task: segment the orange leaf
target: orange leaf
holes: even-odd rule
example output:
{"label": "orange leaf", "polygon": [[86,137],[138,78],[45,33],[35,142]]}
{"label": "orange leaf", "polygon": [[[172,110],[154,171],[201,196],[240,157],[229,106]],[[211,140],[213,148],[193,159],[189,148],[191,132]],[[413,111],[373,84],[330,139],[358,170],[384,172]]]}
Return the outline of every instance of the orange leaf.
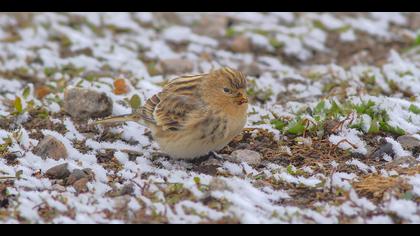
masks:
{"label": "orange leaf", "polygon": [[47,95],[52,92],[51,91],[50,88],[46,86],[41,86],[37,88],[36,87],[35,93],[36,97],[41,100]]}
{"label": "orange leaf", "polygon": [[128,92],[128,86],[126,84],[124,79],[118,79],[114,81],[114,94],[119,95],[123,94],[127,94]]}

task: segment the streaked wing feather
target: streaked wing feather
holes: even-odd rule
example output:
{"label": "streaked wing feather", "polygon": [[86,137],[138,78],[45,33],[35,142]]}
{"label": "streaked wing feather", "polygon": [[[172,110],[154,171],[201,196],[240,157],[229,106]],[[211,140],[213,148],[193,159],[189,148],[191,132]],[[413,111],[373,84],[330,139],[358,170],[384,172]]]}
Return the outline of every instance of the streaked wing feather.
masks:
{"label": "streaked wing feather", "polygon": [[170,130],[174,131],[182,129],[186,127],[190,124],[191,118],[195,115],[200,112],[201,105],[201,101],[196,99],[191,96],[171,94],[161,101],[156,108],[154,114],[156,125],[160,127],[164,130]]}
{"label": "streaked wing feather", "polygon": [[154,95],[147,100],[145,104],[140,110],[140,116],[146,121],[151,122],[155,124],[156,122],[154,116],[154,112],[157,106],[160,102],[160,97],[162,93],[159,93]]}
{"label": "streaked wing feather", "polygon": [[206,75],[195,75],[193,76],[185,76],[174,79],[164,86],[163,91],[153,96],[147,100],[145,105],[140,109],[140,115],[143,119],[160,127],[165,130],[176,130],[181,129],[188,123],[187,118],[200,106],[201,100],[196,99],[199,86],[201,80]]}

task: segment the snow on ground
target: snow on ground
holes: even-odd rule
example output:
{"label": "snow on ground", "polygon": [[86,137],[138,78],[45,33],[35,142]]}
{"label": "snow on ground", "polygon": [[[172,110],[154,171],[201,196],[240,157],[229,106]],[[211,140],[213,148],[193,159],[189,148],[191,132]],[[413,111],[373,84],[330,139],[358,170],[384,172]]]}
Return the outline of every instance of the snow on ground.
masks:
{"label": "snow on ground", "polygon": [[[420,223],[420,77],[418,21],[418,13],[253,13],[1,13],[0,22],[0,223],[201,223],[205,222],[244,223]],[[81,120],[71,118],[63,109],[64,90],[76,87],[102,92],[113,102],[112,115],[130,113],[135,107],[134,98],[139,98],[140,103],[158,91],[165,82],[179,75],[204,73],[221,66],[231,66],[248,74],[251,106],[246,131],[220,152],[228,157],[236,149],[250,149],[258,152],[262,159],[257,166],[244,162],[208,160],[201,162],[175,161],[159,155],[159,147],[149,136],[147,127],[131,121],[116,127],[103,127],[92,124],[93,119]],[[85,182],[69,184],[66,180],[51,179],[45,174],[49,169],[67,163],[69,172],[88,169],[94,176]],[[67,158],[44,158],[35,150],[45,136],[51,136],[63,145]],[[118,90],[117,81],[124,81],[123,91]]]}

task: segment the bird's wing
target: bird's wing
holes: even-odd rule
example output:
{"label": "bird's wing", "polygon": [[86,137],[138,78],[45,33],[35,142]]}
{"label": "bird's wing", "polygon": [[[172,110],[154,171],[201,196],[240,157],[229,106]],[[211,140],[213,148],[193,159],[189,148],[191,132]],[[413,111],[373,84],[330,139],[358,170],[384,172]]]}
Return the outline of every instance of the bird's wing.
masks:
{"label": "bird's wing", "polygon": [[180,130],[193,124],[195,120],[194,118],[199,117],[203,110],[203,104],[200,100],[195,98],[192,96],[175,94],[165,93],[160,93],[150,98],[146,103],[142,110],[141,109],[142,118],[152,123],[163,130],[168,130],[175,131]]}
{"label": "bird's wing", "polygon": [[149,122],[155,124],[156,124],[156,119],[155,121],[154,113],[156,108],[160,102],[161,100],[162,93],[163,92],[156,94],[149,98],[146,102],[144,106],[143,105],[139,111],[139,113],[140,117],[147,122]]}

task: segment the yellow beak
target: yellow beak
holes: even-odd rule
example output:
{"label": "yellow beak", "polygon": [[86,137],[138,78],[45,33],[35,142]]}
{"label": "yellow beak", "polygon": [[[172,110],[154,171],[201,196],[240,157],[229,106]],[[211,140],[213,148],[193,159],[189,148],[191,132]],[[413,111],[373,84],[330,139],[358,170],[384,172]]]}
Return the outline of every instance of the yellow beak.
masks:
{"label": "yellow beak", "polygon": [[242,94],[239,96],[238,104],[241,105],[247,103],[248,103],[248,99],[246,95]]}

